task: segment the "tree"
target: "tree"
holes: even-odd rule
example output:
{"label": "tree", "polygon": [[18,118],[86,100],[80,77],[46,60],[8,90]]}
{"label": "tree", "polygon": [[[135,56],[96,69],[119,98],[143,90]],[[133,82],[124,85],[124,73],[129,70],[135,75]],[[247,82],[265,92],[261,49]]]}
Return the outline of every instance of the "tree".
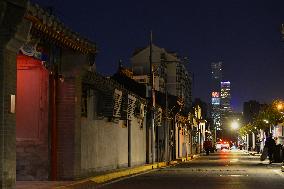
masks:
{"label": "tree", "polygon": [[239,131],[240,135],[245,136],[243,135],[249,134],[253,132],[257,132],[257,130],[263,130],[266,132],[268,132],[271,126],[273,126],[283,122],[284,120],[282,109],[284,110],[284,102],[281,100],[274,100],[271,104],[267,106],[262,110],[261,110],[255,118],[253,122],[243,126],[244,127],[241,127]]}
{"label": "tree", "polygon": [[243,125],[239,130],[239,134],[242,136],[244,136],[253,132],[255,133],[257,130],[257,129],[254,124],[250,123],[249,124]]}
{"label": "tree", "polygon": [[274,100],[271,104],[265,107],[264,109],[260,111],[254,120],[252,124],[255,128],[265,130],[263,131],[268,131],[271,126],[276,125],[283,122],[284,120],[283,114],[280,110],[280,107],[282,110],[282,107],[283,101],[279,100]]}

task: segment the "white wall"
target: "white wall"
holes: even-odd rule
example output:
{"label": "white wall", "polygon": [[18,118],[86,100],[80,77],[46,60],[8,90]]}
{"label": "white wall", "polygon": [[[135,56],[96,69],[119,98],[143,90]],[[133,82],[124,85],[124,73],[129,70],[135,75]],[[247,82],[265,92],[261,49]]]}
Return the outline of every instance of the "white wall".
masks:
{"label": "white wall", "polygon": [[82,119],[81,138],[81,168],[83,173],[90,172],[96,172],[114,169],[128,166],[128,129],[123,127],[119,124],[113,123],[106,120],[99,120],[91,121],[86,119]]}
{"label": "white wall", "polygon": [[[126,125],[126,122],[121,120],[117,123],[110,121],[106,119],[98,120],[92,118],[93,112],[89,110],[88,114],[88,118],[81,118],[81,170],[83,175],[87,175],[96,172],[105,171],[129,166],[128,165],[128,133],[129,129]],[[144,118],[143,127],[138,124],[138,120],[134,118],[130,125],[131,139],[131,166],[142,165],[146,163],[146,118]]]}
{"label": "white wall", "polygon": [[131,123],[131,166],[134,166],[144,164],[146,163],[146,120],[144,117],[143,125],[144,123],[143,128],[140,127],[137,122],[137,119],[134,119]]}

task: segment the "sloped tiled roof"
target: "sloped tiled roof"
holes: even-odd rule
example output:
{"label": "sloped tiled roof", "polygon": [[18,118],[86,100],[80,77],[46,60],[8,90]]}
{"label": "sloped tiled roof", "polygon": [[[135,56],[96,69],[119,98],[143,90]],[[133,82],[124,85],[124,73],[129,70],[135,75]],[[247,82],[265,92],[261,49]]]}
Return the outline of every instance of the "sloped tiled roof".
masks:
{"label": "sloped tiled roof", "polygon": [[29,2],[28,5],[27,10],[25,14],[25,19],[26,19],[32,22],[32,30],[34,30],[47,38],[68,48],[70,48],[74,50],[79,51],[85,54],[89,53],[93,54],[97,54],[97,49],[96,44],[84,38],[77,33],[73,31],[69,28],[64,25],[55,15],[51,14],[46,10],[42,8],[38,5],[37,4],[33,4]]}

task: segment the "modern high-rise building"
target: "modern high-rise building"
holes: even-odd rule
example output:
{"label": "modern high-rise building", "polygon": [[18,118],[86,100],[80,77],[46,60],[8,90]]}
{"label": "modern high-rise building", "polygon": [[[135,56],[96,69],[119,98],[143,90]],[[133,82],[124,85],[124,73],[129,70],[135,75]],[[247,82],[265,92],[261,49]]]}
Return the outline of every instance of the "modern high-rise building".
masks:
{"label": "modern high-rise building", "polygon": [[[192,79],[191,75],[187,70],[185,66],[184,61],[174,53],[169,52],[164,49],[159,47],[155,45],[152,45],[152,58],[153,66],[155,71],[154,76],[154,86],[155,90],[164,93],[166,89],[169,94],[180,97],[184,100],[186,108],[190,108],[192,104]],[[132,69],[133,73],[133,79],[140,83],[148,84],[150,80],[149,81],[150,64],[149,60],[150,52],[150,46],[140,49],[136,50],[131,58]]]}
{"label": "modern high-rise building", "polygon": [[212,82],[211,80],[212,87],[212,91],[215,91],[220,92],[220,83],[222,80],[222,75],[223,77],[222,70],[222,62],[213,62],[212,64],[211,62],[212,78]]}
{"label": "modern high-rise building", "polygon": [[228,81],[224,81],[226,82],[221,82],[221,99],[220,104],[221,122],[221,129],[226,131],[223,132],[225,133],[223,134],[228,135],[230,129],[231,123],[231,116],[232,112],[231,105],[231,83]]}
{"label": "modern high-rise building", "polygon": [[224,113],[230,113],[231,111],[231,83],[228,81],[224,82],[221,82],[221,111]]}
{"label": "modern high-rise building", "polygon": [[211,118],[213,123],[213,127],[215,131],[215,139],[216,139],[220,138],[221,122],[221,117],[220,106],[221,102],[220,98],[221,98],[220,92],[221,92],[220,84],[222,80],[222,62],[214,62],[212,63],[211,64],[211,77],[212,75],[211,84]]}
{"label": "modern high-rise building", "polygon": [[220,92],[214,91],[213,93],[212,91],[211,100],[211,117],[213,121],[214,128],[219,131],[220,129],[221,131],[220,122],[221,117],[220,112]]}

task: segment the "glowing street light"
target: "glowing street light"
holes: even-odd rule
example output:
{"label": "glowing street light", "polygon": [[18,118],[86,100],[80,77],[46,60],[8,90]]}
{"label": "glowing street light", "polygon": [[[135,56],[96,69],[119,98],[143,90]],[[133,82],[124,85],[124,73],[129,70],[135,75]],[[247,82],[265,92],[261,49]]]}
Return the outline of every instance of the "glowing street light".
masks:
{"label": "glowing street light", "polygon": [[269,122],[269,121],[265,119],[263,120],[267,125]]}
{"label": "glowing street light", "polygon": [[278,103],[277,106],[277,108],[280,112],[283,108],[283,104],[282,103]]}
{"label": "glowing street light", "polygon": [[234,131],[235,130],[239,128],[239,123],[237,121],[233,121],[231,125],[231,127]]}

